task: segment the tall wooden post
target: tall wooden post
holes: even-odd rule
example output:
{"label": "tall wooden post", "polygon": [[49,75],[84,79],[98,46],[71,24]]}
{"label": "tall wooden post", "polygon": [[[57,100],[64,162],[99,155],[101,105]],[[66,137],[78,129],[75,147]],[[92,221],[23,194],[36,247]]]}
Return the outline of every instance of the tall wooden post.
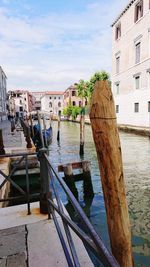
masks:
{"label": "tall wooden post", "polygon": [[84,146],[85,132],[85,117],[83,113],[83,111],[82,111],[80,119],[80,152],[79,150],[80,155],[84,155]]}
{"label": "tall wooden post", "polygon": [[96,82],[92,98],[91,108],[90,113],[90,117],[94,140],[97,152],[99,167],[101,175],[102,185],[103,190],[106,209],[108,226],[109,233],[112,251],[113,254],[119,263],[121,267],[132,267],[133,265],[131,238],[130,225],[125,190],[123,170],[122,162],[121,149],[119,137],[116,120],[116,116],[114,104],[113,97],[110,87],[107,81],[99,81]]}
{"label": "tall wooden post", "polygon": [[60,120],[60,115],[58,115],[58,126],[57,137],[57,141],[60,141],[60,124],[61,118]]}
{"label": "tall wooden post", "polygon": [[6,154],[5,153],[3,140],[2,129],[0,129],[0,155]]}
{"label": "tall wooden post", "polygon": [[44,134],[44,141],[45,147],[48,147],[47,137],[46,132],[46,126],[44,114],[43,115],[43,120]]}
{"label": "tall wooden post", "polygon": [[32,114],[30,113],[29,119],[30,119],[31,130],[32,138],[34,135],[33,123],[32,118]]}
{"label": "tall wooden post", "polygon": [[43,149],[44,147],[44,140],[42,131],[41,120],[38,110],[37,113],[38,121],[40,128],[40,136]]}

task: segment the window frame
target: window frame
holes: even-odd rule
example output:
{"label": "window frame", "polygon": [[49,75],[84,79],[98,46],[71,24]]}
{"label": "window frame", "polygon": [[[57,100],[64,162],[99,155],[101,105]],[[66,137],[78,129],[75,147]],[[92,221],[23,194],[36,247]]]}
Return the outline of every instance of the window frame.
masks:
{"label": "window frame", "polygon": [[139,41],[135,43],[135,64],[136,64],[140,63],[141,59],[141,41]]}
{"label": "window frame", "polygon": [[120,55],[116,56],[116,74],[119,74],[120,72]]}
{"label": "window frame", "polygon": [[139,102],[135,102],[134,105],[134,113],[139,113]]}
{"label": "window frame", "polygon": [[[141,17],[142,18],[143,17],[143,13],[144,5],[143,0],[138,1],[135,5],[134,17],[134,21],[135,23],[139,21]],[[141,7],[141,11],[140,9]]]}
{"label": "window frame", "polygon": [[115,30],[115,40],[117,40],[121,38],[121,22],[120,22],[116,25]]}
{"label": "window frame", "polygon": [[116,107],[115,111],[116,109],[116,114],[120,113],[119,112],[119,105],[117,103]]}

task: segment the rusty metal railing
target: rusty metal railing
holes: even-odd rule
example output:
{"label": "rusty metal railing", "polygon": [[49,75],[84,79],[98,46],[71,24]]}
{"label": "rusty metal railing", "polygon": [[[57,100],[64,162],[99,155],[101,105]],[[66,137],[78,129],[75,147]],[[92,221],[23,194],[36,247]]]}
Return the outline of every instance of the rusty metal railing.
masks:
{"label": "rusty metal railing", "polygon": [[[49,176],[51,183],[51,189],[53,190],[53,194],[48,194],[49,188],[47,192],[48,208],[49,216],[52,215],[59,237],[66,257],[67,262],[69,267],[76,266],[74,267],[79,267],[80,265],[73,241],[69,228],[71,228],[89,249],[91,250],[104,266],[109,267],[120,267],[113,255],[109,252],[101,238],[97,233],[87,217],[82,209],[80,205],[72,193],[63,180],[59,176],[52,165],[46,153],[44,153],[44,157],[47,163],[48,168],[49,172]],[[79,217],[80,217],[88,232],[88,235],[75,224],[65,212],[60,198],[58,193],[56,183],[55,185],[56,180],[57,180],[66,194],[73,207],[76,211]],[[55,212],[59,214],[62,220],[65,231],[69,246],[68,250],[67,244],[64,237]],[[55,197],[56,201],[53,201]],[[54,195],[54,197],[51,196]]]}
{"label": "rusty metal railing", "polygon": [[[34,194],[30,194],[29,176],[28,169],[28,156],[35,155],[37,154],[35,153],[20,153],[16,154],[10,154],[0,155],[0,158],[4,158],[9,157],[7,158],[19,157],[17,162],[15,162],[15,164],[8,175],[7,175],[1,170],[0,169],[0,174],[4,177],[4,181],[0,184],[0,190],[2,190],[4,186],[7,182],[10,182],[11,185],[18,190],[21,195],[19,196],[3,198],[0,199],[0,202],[7,202],[15,200],[24,200],[27,202],[27,206],[28,214],[31,214],[30,207],[30,201],[31,197],[36,197],[41,194],[36,193]],[[26,191],[21,188],[15,181],[13,181],[12,177],[15,172],[16,171],[23,160],[25,160],[25,164],[26,182]]]}

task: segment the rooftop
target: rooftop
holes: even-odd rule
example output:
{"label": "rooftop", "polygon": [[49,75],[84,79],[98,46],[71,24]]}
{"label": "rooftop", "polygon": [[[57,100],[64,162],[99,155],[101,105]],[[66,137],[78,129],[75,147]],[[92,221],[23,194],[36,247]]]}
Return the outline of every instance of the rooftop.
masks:
{"label": "rooftop", "polygon": [[133,6],[131,5],[137,0],[130,0],[130,1],[126,7],[125,7],[121,13],[112,24],[111,26],[113,27],[124,14],[125,12],[126,14],[126,11],[131,7],[129,6]]}

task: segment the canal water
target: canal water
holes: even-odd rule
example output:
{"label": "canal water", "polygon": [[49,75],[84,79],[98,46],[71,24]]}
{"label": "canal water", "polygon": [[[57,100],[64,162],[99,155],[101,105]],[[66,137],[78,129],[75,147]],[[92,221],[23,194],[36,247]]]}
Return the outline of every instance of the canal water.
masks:
{"label": "canal water", "polygon": [[[120,137],[122,150],[125,180],[128,205],[132,230],[132,241],[135,265],[137,267],[150,267],[150,139],[146,137],[120,132]],[[50,158],[54,166],[56,167],[60,164],[74,162],[83,160],[87,160],[91,161],[91,167],[92,181],[94,189],[94,199],[85,203],[83,197],[83,191],[82,182],[77,182],[77,186],[79,194],[79,200],[81,205],[90,219],[96,230],[101,236],[107,247],[110,247],[109,239],[108,235],[105,208],[97,160],[97,157],[93,141],[91,127],[90,125],[86,125],[85,130],[85,153],[83,158],[81,159],[79,155],[79,141],[80,135],[78,123],[66,122],[61,122],[60,139],[59,144],[57,141],[57,122],[53,122],[53,142],[50,146]],[[69,210],[67,200],[61,191],[60,192],[64,203]],[[95,266],[100,266],[96,260],[95,262]]]}

